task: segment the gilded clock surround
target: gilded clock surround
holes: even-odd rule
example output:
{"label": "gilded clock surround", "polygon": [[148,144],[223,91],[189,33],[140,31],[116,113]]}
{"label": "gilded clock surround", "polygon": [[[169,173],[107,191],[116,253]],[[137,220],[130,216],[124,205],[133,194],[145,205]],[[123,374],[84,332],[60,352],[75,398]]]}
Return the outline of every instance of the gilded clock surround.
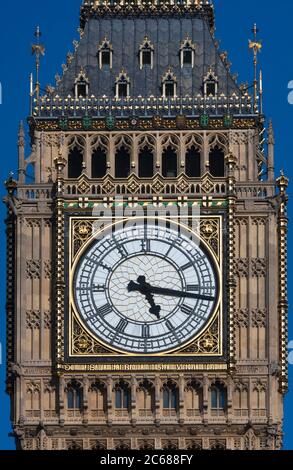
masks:
{"label": "gilded clock surround", "polygon": [[[213,357],[221,358],[223,351],[223,321],[222,302],[219,300],[212,316],[202,332],[181,348],[176,348],[173,352],[161,354],[153,354],[150,356],[173,357],[190,357],[194,358]],[[70,358],[86,357],[89,361],[90,358],[117,357],[117,353],[109,348],[93,337],[93,336],[82,323],[74,306],[72,294],[72,275],[70,275],[70,283],[71,287],[70,291],[68,311],[69,311],[69,318],[68,327],[69,331],[68,338],[72,338],[68,345]],[[104,230],[118,223],[139,221],[139,217],[132,219],[124,218],[114,219],[101,218],[103,219],[71,216],[69,223],[69,264],[73,272],[75,268],[71,265],[76,265],[84,250],[99,233],[93,229],[95,222],[102,223]],[[193,223],[199,226],[200,238],[204,244],[208,247],[214,259],[217,266],[219,277],[219,299],[222,299],[222,258],[223,254],[221,234],[222,232],[222,216],[204,217],[193,218]],[[132,354],[120,353],[118,356],[140,357],[138,354]],[[172,224],[172,220],[160,218],[161,221]],[[184,227],[188,229],[188,222]],[[59,315],[62,319],[62,310]],[[156,219],[151,218],[154,222]]]}

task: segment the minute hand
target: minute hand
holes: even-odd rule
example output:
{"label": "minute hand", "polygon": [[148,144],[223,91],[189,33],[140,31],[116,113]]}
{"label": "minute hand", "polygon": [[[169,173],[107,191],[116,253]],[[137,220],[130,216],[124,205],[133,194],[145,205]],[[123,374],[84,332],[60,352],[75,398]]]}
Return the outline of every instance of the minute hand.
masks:
{"label": "minute hand", "polygon": [[211,296],[207,296],[193,293],[191,293],[184,291],[179,291],[171,289],[166,288],[162,288],[149,285],[148,286],[148,291],[152,293],[153,294],[159,294],[164,296],[179,297],[189,298],[201,300],[211,301],[215,300],[215,297]]}

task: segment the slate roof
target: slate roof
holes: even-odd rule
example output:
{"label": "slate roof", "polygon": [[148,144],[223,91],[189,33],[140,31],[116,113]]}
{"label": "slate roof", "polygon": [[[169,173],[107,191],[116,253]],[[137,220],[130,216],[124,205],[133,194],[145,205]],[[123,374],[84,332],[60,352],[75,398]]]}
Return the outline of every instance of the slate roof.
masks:
{"label": "slate roof", "polygon": [[[203,14],[202,10],[197,8],[191,11],[168,9],[161,15],[151,12],[132,11],[127,14],[110,10],[100,12],[92,8],[88,11],[93,2],[86,1],[81,11],[86,7],[87,15],[82,14],[82,23],[84,30],[80,42],[57,87],[56,94],[62,97],[74,94],[74,82],[82,69],[89,80],[89,96],[93,95],[97,98],[104,96],[115,97],[115,82],[123,68],[130,79],[130,96],[135,97],[141,95],[145,97],[152,95],[160,97],[162,93],[162,78],[170,67],[177,80],[177,96],[194,96],[203,93],[203,80],[210,69],[214,72],[218,79],[218,94],[233,95],[241,96],[241,92],[221,57],[212,33],[210,15]],[[152,70],[148,65],[140,71],[139,62],[139,48],[146,35],[154,46],[154,66]],[[113,48],[113,66],[112,71],[108,68],[99,69],[98,60],[98,47],[106,36]],[[188,36],[195,45],[195,67],[186,66],[181,68],[179,53],[181,43]],[[209,5],[209,2],[202,2]]]}

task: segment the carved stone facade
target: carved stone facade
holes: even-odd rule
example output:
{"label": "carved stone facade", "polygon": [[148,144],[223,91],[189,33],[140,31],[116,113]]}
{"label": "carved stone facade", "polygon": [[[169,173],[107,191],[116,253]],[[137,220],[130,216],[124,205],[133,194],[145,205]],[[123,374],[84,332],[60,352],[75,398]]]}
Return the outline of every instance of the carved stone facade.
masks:
{"label": "carved stone facade", "polygon": [[[32,154],[25,160],[23,130],[19,132],[19,181],[10,178],[6,183],[7,225],[7,390],[11,398],[12,422],[18,449],[30,450],[134,449],[245,450],[277,450],[282,448],[283,397],[287,387],[287,298],[286,247],[287,219],[286,210],[288,181],[283,175],[275,182],[273,132],[270,125],[267,156],[260,155],[259,138],[264,124],[259,112],[243,114],[235,111],[234,120],[229,122],[223,113],[204,119],[194,103],[185,109],[162,101],[161,108],[138,110],[138,116],[123,116],[121,103],[112,103],[114,115],[103,116],[103,110],[91,108],[91,123],[75,99],[76,115],[61,118],[54,115],[56,94],[49,99],[47,110],[36,102],[35,115],[30,121],[32,140]],[[223,258],[223,321],[219,316],[201,340],[185,348],[182,358],[166,357],[162,361],[124,357],[122,362],[100,358],[107,355],[106,348],[90,336],[77,321],[70,324],[73,353],[82,351],[89,359],[66,362],[64,331],[67,326],[62,312],[69,285],[65,273],[69,256],[67,251],[68,233],[64,236],[65,218],[70,213],[76,217],[72,247],[72,261],[89,239],[92,228],[90,218],[98,204],[110,210],[121,200],[130,211],[137,206],[199,207],[201,212],[200,234],[218,259]],[[182,22],[182,9],[194,21],[202,21],[213,35],[213,14],[208,2],[176,2],[167,2],[161,15],[177,15]],[[101,15],[117,14],[122,21],[127,21],[127,11],[118,14],[116,2],[98,2],[86,2],[82,9],[81,48],[87,32],[86,22],[104,19]],[[129,157],[129,170],[127,175],[117,177],[117,158],[122,147]],[[79,44],[65,69],[65,79],[57,78],[60,94],[70,80],[70,70],[79,49]],[[147,151],[152,161],[151,175],[141,176],[141,150]],[[222,173],[214,176],[212,151],[216,148],[223,161]],[[198,174],[188,175],[190,148],[199,160]],[[94,178],[94,156],[98,150],[103,174]],[[35,168],[35,184],[26,183],[25,172],[31,163]],[[78,174],[73,177],[70,168],[73,148],[76,162],[81,157]],[[259,176],[261,157],[263,168],[269,171],[265,182]],[[231,90],[231,96],[214,97],[215,101],[237,100]],[[221,237],[217,237],[217,216],[223,221]],[[142,0],[147,15],[157,15],[158,1],[153,13]],[[241,102],[249,102],[249,96],[242,96],[237,85]],[[150,38],[155,56],[157,44]],[[89,107],[94,106],[89,97],[85,97]],[[135,15],[142,15],[135,7]]]}

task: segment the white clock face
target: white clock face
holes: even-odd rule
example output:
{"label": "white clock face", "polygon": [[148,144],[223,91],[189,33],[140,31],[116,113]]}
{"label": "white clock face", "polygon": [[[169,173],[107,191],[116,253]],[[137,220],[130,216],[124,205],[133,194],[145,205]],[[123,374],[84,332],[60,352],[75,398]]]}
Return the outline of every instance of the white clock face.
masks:
{"label": "white clock face", "polygon": [[156,354],[173,350],[190,341],[205,327],[215,309],[218,297],[218,275],[213,262],[202,245],[173,229],[147,224],[129,228],[119,229],[113,233],[109,233],[99,240],[95,240],[83,255],[76,267],[73,279],[73,294],[76,308],[82,320],[93,334],[104,343],[116,350],[137,354]]}

